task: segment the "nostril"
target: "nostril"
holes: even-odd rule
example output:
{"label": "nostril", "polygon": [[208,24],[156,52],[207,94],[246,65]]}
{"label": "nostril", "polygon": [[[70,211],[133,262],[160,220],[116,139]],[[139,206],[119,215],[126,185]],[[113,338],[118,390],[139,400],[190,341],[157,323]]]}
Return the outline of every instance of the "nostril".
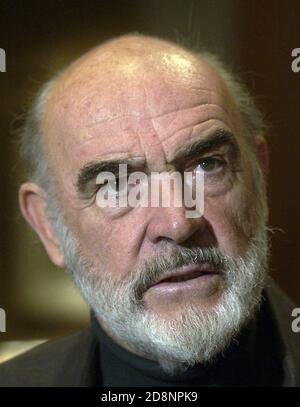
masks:
{"label": "nostril", "polygon": [[148,224],[147,229],[148,238],[152,243],[156,243],[166,239],[172,243],[181,244],[190,239],[200,227],[203,228],[203,222],[202,218],[197,219],[187,218],[185,212],[185,208],[162,208],[151,208],[151,217]]}

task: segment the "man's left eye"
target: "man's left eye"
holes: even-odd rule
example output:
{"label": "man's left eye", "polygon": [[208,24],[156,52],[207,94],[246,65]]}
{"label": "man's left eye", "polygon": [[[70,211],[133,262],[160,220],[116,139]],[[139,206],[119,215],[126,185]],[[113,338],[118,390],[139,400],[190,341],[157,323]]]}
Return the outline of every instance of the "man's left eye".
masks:
{"label": "man's left eye", "polygon": [[205,158],[201,160],[198,164],[196,168],[196,170],[199,170],[199,168],[205,172],[212,172],[216,171],[221,168],[225,165],[225,161],[223,159],[214,157],[208,157],[210,158]]}

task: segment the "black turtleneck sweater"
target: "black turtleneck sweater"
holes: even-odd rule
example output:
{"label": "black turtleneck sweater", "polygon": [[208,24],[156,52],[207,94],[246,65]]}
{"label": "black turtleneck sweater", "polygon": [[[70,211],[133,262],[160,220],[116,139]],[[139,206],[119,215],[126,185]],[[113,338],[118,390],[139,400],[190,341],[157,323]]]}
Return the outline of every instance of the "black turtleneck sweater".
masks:
{"label": "black turtleneck sweater", "polygon": [[99,366],[101,381],[98,386],[110,387],[126,386],[151,386],[155,387],[168,386],[193,386],[197,387],[206,386],[281,386],[283,378],[281,345],[276,327],[271,315],[268,303],[264,300],[260,310],[257,314],[255,319],[250,322],[232,342],[228,349],[211,364],[206,365],[198,364],[186,371],[176,376],[172,376],[164,372],[157,362],[139,356],[128,351],[113,341],[104,331],[93,315],[92,317],[92,327],[98,339],[100,362]]}

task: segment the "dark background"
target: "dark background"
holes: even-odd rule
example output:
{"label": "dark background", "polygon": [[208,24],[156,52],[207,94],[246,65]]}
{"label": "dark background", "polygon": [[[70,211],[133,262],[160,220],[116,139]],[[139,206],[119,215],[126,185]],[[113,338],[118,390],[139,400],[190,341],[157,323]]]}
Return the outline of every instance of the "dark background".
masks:
{"label": "dark background", "polygon": [[134,31],[185,41],[193,46],[201,45],[219,53],[241,75],[257,98],[269,125],[269,139],[271,162],[269,186],[270,225],[277,229],[272,238],[272,253],[271,272],[279,285],[300,305],[300,274],[298,269],[299,251],[299,206],[300,88],[300,75],[291,71],[291,50],[300,46],[300,1],[280,1],[208,0],[202,1],[170,0],[42,1],[0,1],[0,48],[5,48],[7,60],[7,73],[0,73],[0,254],[0,306],[7,311],[7,333],[1,333],[0,340],[53,337],[79,328],[88,322],[88,311],[75,289],[64,273],[51,265],[39,243],[19,215],[17,197],[18,185],[25,176],[24,168],[18,157],[16,130],[21,122],[23,112],[41,83],[58,70],[90,48],[111,37]]}

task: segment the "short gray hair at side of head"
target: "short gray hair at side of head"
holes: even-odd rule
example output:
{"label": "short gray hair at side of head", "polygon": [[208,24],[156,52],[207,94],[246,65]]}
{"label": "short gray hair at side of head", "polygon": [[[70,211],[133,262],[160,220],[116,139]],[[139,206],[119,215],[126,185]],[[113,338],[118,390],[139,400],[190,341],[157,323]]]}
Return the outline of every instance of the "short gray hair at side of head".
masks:
{"label": "short gray hair at side of head", "polygon": [[20,149],[21,155],[25,162],[29,173],[28,176],[30,181],[35,183],[48,192],[50,177],[47,158],[42,144],[43,140],[42,133],[42,120],[44,116],[45,108],[49,93],[55,82],[57,77],[55,77],[44,83],[38,91],[29,110],[28,111],[24,121],[24,124],[20,132]]}

